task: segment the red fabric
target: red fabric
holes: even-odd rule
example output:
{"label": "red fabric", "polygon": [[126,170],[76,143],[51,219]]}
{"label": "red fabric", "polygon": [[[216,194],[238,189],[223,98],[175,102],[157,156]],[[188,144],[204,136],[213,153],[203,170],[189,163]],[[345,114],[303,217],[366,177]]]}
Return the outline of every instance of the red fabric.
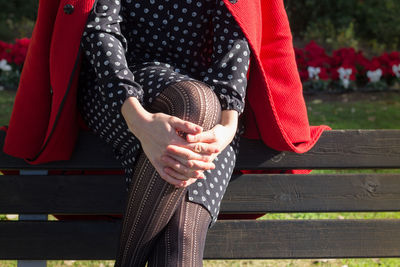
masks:
{"label": "red fabric", "polygon": [[[82,124],[79,120],[76,107],[76,94],[81,52],[79,45],[87,17],[93,6],[95,0],[40,0],[37,19],[24,65],[3,150],[6,154],[25,159],[30,165],[59,160],[68,160],[74,148],[79,128]],[[332,129],[327,125],[310,126],[302,92],[302,88],[296,64],[289,24],[282,0],[269,0],[251,1],[239,0],[234,4],[223,0],[242,29],[248,40],[252,51],[245,110],[245,138],[261,139],[268,146],[279,151],[292,151],[300,154],[308,151],[317,141],[323,131]],[[72,4],[74,8],[73,14],[66,14],[62,8],[67,4]],[[288,172],[297,173],[302,171],[295,170]],[[306,173],[311,170],[302,170]]]}

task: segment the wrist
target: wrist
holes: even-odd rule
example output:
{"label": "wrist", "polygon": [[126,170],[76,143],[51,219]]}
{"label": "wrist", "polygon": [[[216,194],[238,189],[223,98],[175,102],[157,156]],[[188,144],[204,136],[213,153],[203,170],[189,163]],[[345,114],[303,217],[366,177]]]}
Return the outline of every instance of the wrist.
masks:
{"label": "wrist", "polygon": [[236,130],[238,123],[238,119],[239,115],[237,111],[235,110],[223,110],[221,114],[221,120],[220,124],[226,127],[231,128]]}
{"label": "wrist", "polygon": [[153,114],[145,110],[139,101],[136,97],[128,97],[124,102],[121,108],[121,113],[125,120],[128,126],[132,133],[140,139],[141,133],[144,128],[143,126],[150,122]]}

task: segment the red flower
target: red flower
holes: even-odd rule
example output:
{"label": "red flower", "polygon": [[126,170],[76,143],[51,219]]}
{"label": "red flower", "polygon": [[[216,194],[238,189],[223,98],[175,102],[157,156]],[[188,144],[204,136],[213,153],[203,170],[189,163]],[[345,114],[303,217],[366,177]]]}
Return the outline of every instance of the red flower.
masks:
{"label": "red flower", "polygon": [[365,74],[368,67],[370,63],[369,63],[370,61],[364,56],[362,51],[359,51],[356,56],[356,68],[357,68],[359,73],[361,74]]}
{"label": "red flower", "polygon": [[300,77],[303,82],[308,80],[309,79],[309,75],[307,69],[303,69],[305,70],[301,70],[299,71]]}
{"label": "red flower", "polygon": [[379,58],[377,57],[375,57],[371,59],[366,66],[366,70],[369,71],[373,71],[379,69],[383,69],[382,66],[382,64]]}
{"label": "red flower", "polygon": [[12,51],[12,45],[8,43],[6,43],[2,41],[0,41],[0,60],[5,59],[10,63],[12,60],[11,49]]}
{"label": "red flower", "polygon": [[314,41],[312,41],[305,47],[303,57],[305,62],[303,63],[305,68],[301,74],[301,78],[305,77],[307,81],[310,77],[307,68],[310,67],[319,68],[320,70],[318,75],[319,79],[324,80],[329,80],[330,76],[330,68],[332,60],[326,53],[325,50]]}
{"label": "red flower", "polygon": [[[383,53],[380,57],[375,57],[370,60],[365,57],[362,51],[357,51],[352,47],[338,49],[332,52],[332,57],[326,54],[325,50],[314,41],[312,41],[303,49],[295,48],[296,61],[302,81],[307,81],[312,77],[313,79],[330,80],[328,79],[338,80],[342,79],[355,81],[359,75],[367,75],[367,72],[370,71],[369,77],[373,72],[377,71],[387,78],[395,77],[400,78],[400,51],[395,51],[388,53]],[[340,74],[338,71],[340,68]]]}
{"label": "red flower", "polygon": [[344,65],[353,67],[355,64],[357,56],[357,54],[354,48],[343,48],[333,51],[332,62],[332,67],[335,68],[339,67]]}
{"label": "red flower", "polygon": [[30,41],[31,40],[27,38],[23,38],[21,39],[16,39],[16,41],[12,48],[11,54],[12,56],[12,62],[16,64],[17,65],[22,65],[24,62],[26,56]]}
{"label": "red flower", "polygon": [[314,41],[310,41],[310,43],[306,45],[305,50],[306,55],[309,60],[317,58],[326,57],[327,57],[325,50]]}
{"label": "red flower", "polygon": [[294,48],[295,53],[295,57],[297,65],[299,69],[303,69],[307,67],[306,60],[304,50],[299,48]]}
{"label": "red flower", "polygon": [[388,77],[392,76],[396,76],[399,74],[396,74],[393,70],[393,66],[399,66],[400,64],[400,52],[394,51],[396,52],[386,53],[382,54],[379,58],[378,56],[378,60],[381,64],[382,69],[383,71],[383,75]]}

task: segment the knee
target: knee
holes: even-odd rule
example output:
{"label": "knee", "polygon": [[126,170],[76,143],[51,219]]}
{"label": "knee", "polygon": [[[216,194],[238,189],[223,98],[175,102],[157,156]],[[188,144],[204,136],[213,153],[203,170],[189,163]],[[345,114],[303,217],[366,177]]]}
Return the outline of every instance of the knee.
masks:
{"label": "knee", "polygon": [[152,108],[156,111],[163,112],[200,125],[206,130],[211,129],[216,124],[220,122],[221,116],[221,107],[218,98],[211,88],[205,83],[198,81],[186,80],[188,81],[182,81],[172,84],[165,88],[157,98],[153,101]]}

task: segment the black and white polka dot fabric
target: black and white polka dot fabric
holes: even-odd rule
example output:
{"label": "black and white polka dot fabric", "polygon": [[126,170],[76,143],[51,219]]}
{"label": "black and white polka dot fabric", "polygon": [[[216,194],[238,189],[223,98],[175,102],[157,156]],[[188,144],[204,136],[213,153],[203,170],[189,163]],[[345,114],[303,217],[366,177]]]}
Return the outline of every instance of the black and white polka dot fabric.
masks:
{"label": "black and white polka dot fabric", "polygon": [[[98,0],[88,18],[81,42],[83,52],[78,95],[78,104],[81,113],[90,128],[108,143],[112,144],[116,157],[120,160],[127,174],[127,188],[131,182],[134,162],[140,150],[140,142],[128,129],[120,111],[123,101],[129,97],[137,97],[146,109],[162,90],[169,84],[185,80],[199,80],[209,85],[218,96],[223,110],[230,109],[236,110],[241,114],[244,108],[245,91],[247,84],[246,76],[249,64],[250,50],[246,39],[222,0],[188,0],[184,1],[168,0],[145,0],[141,1],[125,0]],[[234,139],[218,156],[215,160],[216,169],[205,172],[206,178],[193,184],[188,188],[189,200],[204,205],[212,215],[211,227],[216,221],[222,197],[229,182],[236,160],[240,135],[244,129],[241,123]]]}

